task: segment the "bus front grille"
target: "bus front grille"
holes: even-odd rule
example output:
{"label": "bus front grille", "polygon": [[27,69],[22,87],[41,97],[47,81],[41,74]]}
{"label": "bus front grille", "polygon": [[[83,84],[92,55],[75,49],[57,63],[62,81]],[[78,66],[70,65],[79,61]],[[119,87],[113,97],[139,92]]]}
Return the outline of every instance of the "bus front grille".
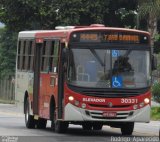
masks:
{"label": "bus front grille", "polygon": [[127,108],[131,106],[132,105],[114,105],[111,107],[107,106],[109,105],[105,105],[93,104],[89,104],[89,106],[94,107],[107,108]]}
{"label": "bus front grille", "polygon": [[101,119],[105,120],[112,119],[125,119],[130,116],[132,116],[134,112],[132,111],[126,111],[118,112],[116,113],[116,117],[105,117],[103,116],[103,112],[101,111],[86,111],[86,114],[95,119]]}

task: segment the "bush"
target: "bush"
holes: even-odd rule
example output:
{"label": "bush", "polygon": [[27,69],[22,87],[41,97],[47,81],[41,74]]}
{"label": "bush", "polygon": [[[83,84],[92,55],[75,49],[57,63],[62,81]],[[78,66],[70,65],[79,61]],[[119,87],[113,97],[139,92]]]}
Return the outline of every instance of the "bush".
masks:
{"label": "bush", "polygon": [[154,120],[160,120],[160,107],[152,107],[151,110],[151,119]]}
{"label": "bush", "polygon": [[160,83],[155,83],[152,87],[152,95],[154,100],[160,103]]}

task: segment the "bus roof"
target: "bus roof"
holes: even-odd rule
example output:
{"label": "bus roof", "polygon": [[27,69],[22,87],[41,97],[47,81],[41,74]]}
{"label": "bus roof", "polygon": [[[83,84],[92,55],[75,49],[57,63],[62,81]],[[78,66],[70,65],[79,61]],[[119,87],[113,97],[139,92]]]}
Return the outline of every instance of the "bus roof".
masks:
{"label": "bus roof", "polygon": [[144,33],[142,34],[148,34],[149,36],[149,32],[133,29],[122,28],[106,27],[98,26],[100,27],[92,26],[72,26],[73,28],[66,29],[61,28],[60,30],[44,30],[28,31],[23,31],[19,32],[19,38],[29,38],[44,37],[65,37],[66,35],[72,33],[70,32],[78,31],[82,31],[87,30],[85,31],[92,30],[97,30],[116,31],[132,32]]}

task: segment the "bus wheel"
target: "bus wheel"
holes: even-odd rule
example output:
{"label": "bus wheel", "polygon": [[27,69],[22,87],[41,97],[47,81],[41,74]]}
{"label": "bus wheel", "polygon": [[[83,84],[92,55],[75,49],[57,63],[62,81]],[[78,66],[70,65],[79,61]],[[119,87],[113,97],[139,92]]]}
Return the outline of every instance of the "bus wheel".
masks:
{"label": "bus wheel", "polygon": [[65,122],[57,120],[56,119],[56,115],[55,111],[52,111],[51,116],[51,129],[57,133],[65,133],[67,131],[69,123],[68,125],[68,122]]}
{"label": "bus wheel", "polygon": [[121,128],[122,135],[132,135],[134,127],[134,122],[130,122],[128,123],[124,123]]}
{"label": "bus wheel", "polygon": [[30,111],[29,102],[28,97],[25,103],[25,123],[27,128],[35,128],[35,123],[34,116],[32,115],[30,115]]}
{"label": "bus wheel", "polygon": [[83,131],[84,130],[92,130],[92,124],[90,123],[86,123],[82,124]]}
{"label": "bus wheel", "polygon": [[65,133],[67,131],[69,123],[68,125],[68,122],[58,121],[59,120],[55,121],[55,132],[60,133]]}
{"label": "bus wheel", "polygon": [[93,130],[101,130],[103,126],[103,124],[93,124]]}
{"label": "bus wheel", "polygon": [[39,118],[37,124],[37,128],[40,129],[45,129],[46,128],[47,120],[42,118]]}

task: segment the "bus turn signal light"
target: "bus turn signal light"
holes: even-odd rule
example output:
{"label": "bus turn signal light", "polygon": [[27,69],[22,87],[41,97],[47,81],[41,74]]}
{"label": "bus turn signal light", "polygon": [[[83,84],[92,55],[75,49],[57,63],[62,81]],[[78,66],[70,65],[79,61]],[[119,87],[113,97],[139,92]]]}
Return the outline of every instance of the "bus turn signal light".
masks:
{"label": "bus turn signal light", "polygon": [[76,102],[74,102],[76,106],[79,106],[80,102],[76,100],[74,101]]}
{"label": "bus turn signal light", "polygon": [[141,108],[144,107],[144,102],[143,102],[139,104],[140,109]]}
{"label": "bus turn signal light", "polygon": [[133,106],[134,111],[135,110],[138,109],[138,105],[136,104],[134,105]]}

